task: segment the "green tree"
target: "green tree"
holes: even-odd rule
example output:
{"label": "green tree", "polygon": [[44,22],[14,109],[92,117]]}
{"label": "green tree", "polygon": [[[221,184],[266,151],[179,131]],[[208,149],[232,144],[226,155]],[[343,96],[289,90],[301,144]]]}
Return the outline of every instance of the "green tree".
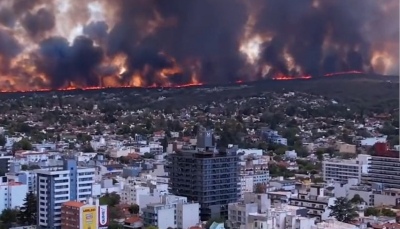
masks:
{"label": "green tree", "polygon": [[351,203],[356,204],[360,204],[364,202],[365,202],[363,198],[358,194],[355,194],[351,200],[350,199]]}
{"label": "green tree", "polygon": [[85,143],[90,142],[92,139],[93,138],[89,135],[84,133],[79,133],[76,135],[77,141]]}
{"label": "green tree", "polygon": [[335,204],[329,207],[331,211],[330,215],[331,217],[335,217],[338,221],[347,223],[352,221],[354,218],[358,216],[356,209],[353,205],[347,198],[343,197],[340,197],[336,199]]}
{"label": "green tree", "polygon": [[268,148],[268,144],[265,142],[260,142],[258,145],[258,149],[267,150]]}
{"label": "green tree", "polygon": [[146,229],[158,229],[158,227],[151,225],[149,226],[147,226]]}
{"label": "green tree", "polygon": [[13,225],[12,224],[17,222],[18,212],[17,210],[13,209],[5,209],[1,212],[0,217],[0,219],[3,225],[7,227],[5,228],[9,228]]}
{"label": "green tree", "polygon": [[111,222],[109,226],[108,225],[108,229],[124,229],[123,225],[121,225],[116,222]]}
{"label": "green tree", "polygon": [[331,147],[328,147],[325,151],[325,153],[329,154],[330,157],[334,157],[333,156],[335,152],[335,149]]}
{"label": "green tree", "polygon": [[319,177],[315,177],[317,178],[312,178],[312,181],[315,183],[324,183],[324,182],[323,178]]}
{"label": "green tree", "polygon": [[89,144],[84,144],[82,148],[82,152],[94,152],[95,151],[91,145]]}
{"label": "green tree", "polygon": [[365,209],[364,214],[366,216],[379,216],[380,214],[380,212],[378,208],[373,207],[369,207]]}
{"label": "green tree", "polygon": [[381,208],[381,215],[389,217],[394,217],[396,216],[396,212],[395,212],[392,210],[387,208],[383,208],[382,210]]}
{"label": "green tree", "polygon": [[111,192],[113,193],[106,193],[104,196],[100,197],[100,204],[103,205],[107,205],[111,207],[114,207],[120,203],[120,196],[115,192]]}
{"label": "green tree", "polygon": [[132,204],[129,208],[130,209],[128,209],[131,214],[138,214],[140,210],[140,206],[136,204]]}
{"label": "green tree", "polygon": [[279,162],[281,162],[283,160],[281,156],[279,155],[275,155],[277,156],[273,156],[273,160]]}
{"label": "green tree", "polygon": [[322,161],[324,157],[323,158],[324,151],[319,149],[315,152],[315,154],[320,162],[321,161]]}
{"label": "green tree", "polygon": [[36,197],[34,193],[32,192],[28,192],[30,193],[27,193],[25,198],[24,201],[24,205],[21,207],[19,216],[19,220],[22,224],[27,225],[36,225],[36,214],[37,208]]}
{"label": "green tree", "polygon": [[3,147],[4,147],[7,141],[6,137],[4,135],[0,135],[0,146]]}
{"label": "green tree", "polygon": [[14,152],[18,150],[31,150],[33,149],[32,145],[28,139],[24,138],[19,141],[14,143],[12,147]]}

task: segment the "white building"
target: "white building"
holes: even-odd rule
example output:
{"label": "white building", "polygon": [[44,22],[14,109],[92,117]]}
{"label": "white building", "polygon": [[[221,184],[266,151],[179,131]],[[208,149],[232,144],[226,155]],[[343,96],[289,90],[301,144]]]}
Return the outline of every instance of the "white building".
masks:
{"label": "white building", "polygon": [[16,182],[18,182],[24,184],[28,186],[28,191],[32,192],[36,194],[37,188],[37,177],[35,172],[29,171],[20,171],[17,173],[7,173],[6,176],[8,179],[9,180],[13,180]]}
{"label": "white building", "polygon": [[274,187],[277,190],[287,191],[291,191],[295,190],[296,181],[295,180],[291,180],[287,179],[286,180],[282,177],[278,177],[277,179],[272,180],[269,182],[270,186]]}
{"label": "white building", "polygon": [[239,179],[240,185],[240,190],[241,198],[243,198],[244,194],[248,192],[252,193],[253,192],[255,187],[254,180],[253,176],[251,175],[240,175]]}
{"label": "white building", "polygon": [[376,144],[374,143],[386,143],[387,141],[387,136],[384,136],[380,137],[372,137],[363,139],[359,141],[359,144],[362,146],[372,146]]}
{"label": "white building", "polygon": [[359,195],[363,199],[367,206],[373,206],[377,207],[384,206],[394,206],[400,198],[400,189],[394,189],[392,188],[380,190],[372,189],[371,186],[359,185],[356,179],[349,179],[348,183],[344,184],[338,182],[333,184],[334,190],[334,195],[336,198],[341,197],[345,197],[348,199],[352,199],[355,195]]}
{"label": "white building", "polygon": [[258,207],[257,203],[248,203],[241,202],[237,203],[230,203],[228,206],[228,220],[233,224],[234,228],[235,228],[239,227],[243,225],[244,226],[248,224],[248,217],[250,213],[257,213],[258,211]]}
{"label": "white building", "polygon": [[263,154],[263,150],[261,149],[239,149],[237,150],[238,154],[244,154],[241,156],[250,156],[248,155],[257,156],[262,156]]}
{"label": "white building", "polygon": [[10,170],[9,172],[5,174],[8,179],[8,180],[12,180],[16,182],[19,182],[28,186],[28,191],[32,192],[36,194],[37,188],[36,184],[37,180],[36,177],[37,177],[35,172],[31,170],[32,171],[21,171],[21,166],[20,164],[13,161],[13,162],[10,163]]}
{"label": "white building", "polygon": [[92,186],[94,183],[95,168],[90,168],[78,167],[76,160],[65,160],[64,163],[63,170],[36,170],[37,176],[37,198],[39,203],[38,206],[38,224],[39,228],[55,228],[53,229],[61,228],[61,205],[65,202],[70,200],[85,201],[87,198],[92,196]]}
{"label": "white building", "polygon": [[348,179],[355,178],[361,181],[361,176],[367,174],[370,163],[371,155],[360,154],[357,158],[358,159],[340,160],[334,159],[322,161],[323,179],[328,182],[331,181],[347,182]]}
{"label": "white building", "polygon": [[19,163],[22,164],[36,163],[48,161],[49,155],[49,153],[47,152],[33,151],[22,151],[16,153],[15,156],[14,160]]}
{"label": "white building", "polygon": [[16,182],[12,180],[8,180],[7,177],[1,177],[0,182],[0,211],[4,211],[2,210],[9,208],[13,209],[14,208],[23,206],[25,197],[28,192],[28,186],[19,182]]}
{"label": "white building", "polygon": [[353,178],[349,179],[347,183],[345,184],[341,182],[335,182],[333,185],[334,189],[333,191],[336,198],[342,197],[346,197],[347,199],[351,199],[357,194],[365,201],[367,205],[372,206],[374,205],[373,196],[373,192],[370,186],[358,186],[359,182],[357,179]]}
{"label": "white building", "polygon": [[168,184],[151,184],[150,180],[147,180],[144,178],[147,182],[144,182],[138,179],[133,178],[129,177],[125,182],[121,191],[121,203],[130,204],[136,204],[142,207],[144,207],[149,204],[155,203],[159,203],[162,196],[168,194]]}
{"label": "white building", "polygon": [[162,154],[163,152],[163,147],[159,143],[155,143],[151,142],[152,143],[146,144],[147,145],[142,144],[131,146],[124,146],[111,150],[110,156],[114,158],[118,158],[122,156],[126,156],[131,153],[136,153],[142,155],[146,153],[157,154]]}
{"label": "white building", "polygon": [[317,186],[311,186],[310,191],[308,192],[299,192],[296,196],[289,199],[291,205],[295,206],[299,206],[307,208],[307,215],[310,217],[316,218],[317,221],[322,221],[328,219],[331,211],[328,207],[334,205],[336,198],[332,197],[324,196],[324,188]]}
{"label": "white building", "polygon": [[253,164],[253,160],[248,160],[245,164],[240,167],[239,183],[241,194],[241,198],[243,198],[245,192],[253,192],[255,187],[259,184],[263,184],[264,185],[268,183],[270,179],[269,173],[268,166],[267,164]]}
{"label": "white building", "polygon": [[247,224],[240,224],[235,222],[227,221],[231,224],[231,228],[250,229],[266,229],[270,228],[279,229],[308,229],[315,224],[315,219],[304,217],[305,213],[305,209],[301,207],[283,205],[276,208],[269,208],[267,212],[264,213],[254,212],[249,213],[246,218]]}
{"label": "white building", "polygon": [[285,158],[290,159],[297,159],[297,154],[295,150],[287,150],[289,151],[285,151]]}
{"label": "white building", "polygon": [[161,198],[161,203],[149,204],[143,209],[143,216],[145,224],[153,225],[160,229],[167,229],[168,227],[177,228],[188,228],[194,225],[197,225],[200,221],[199,212],[200,205],[197,203],[188,203],[186,197],[177,196],[171,195],[166,195]]}

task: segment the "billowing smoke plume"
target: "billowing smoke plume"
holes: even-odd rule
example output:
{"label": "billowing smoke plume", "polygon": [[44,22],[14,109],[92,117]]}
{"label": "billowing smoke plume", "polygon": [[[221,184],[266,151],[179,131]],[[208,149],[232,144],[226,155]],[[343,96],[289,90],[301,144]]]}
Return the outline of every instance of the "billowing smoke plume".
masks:
{"label": "billowing smoke plume", "polygon": [[1,0],[0,5],[0,86],[5,90],[21,90],[47,88],[114,86],[173,86],[189,84],[231,82],[264,78],[319,76],[329,73],[346,71],[375,72],[381,74],[399,74],[399,0],[393,0],[252,0],[137,0],[133,1],[119,0]]}

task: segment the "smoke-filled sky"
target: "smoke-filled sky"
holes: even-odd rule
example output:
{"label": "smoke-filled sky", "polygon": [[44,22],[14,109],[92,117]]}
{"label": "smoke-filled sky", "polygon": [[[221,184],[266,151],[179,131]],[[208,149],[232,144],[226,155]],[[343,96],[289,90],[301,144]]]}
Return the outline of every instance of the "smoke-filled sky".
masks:
{"label": "smoke-filled sky", "polygon": [[294,77],[309,76],[315,77],[339,71],[359,71],[383,74],[399,74],[399,0],[167,0],[0,0],[0,87],[4,90],[32,90],[36,89],[93,86],[147,86],[158,85],[169,86],[189,84],[231,82],[271,77],[290,76]]}

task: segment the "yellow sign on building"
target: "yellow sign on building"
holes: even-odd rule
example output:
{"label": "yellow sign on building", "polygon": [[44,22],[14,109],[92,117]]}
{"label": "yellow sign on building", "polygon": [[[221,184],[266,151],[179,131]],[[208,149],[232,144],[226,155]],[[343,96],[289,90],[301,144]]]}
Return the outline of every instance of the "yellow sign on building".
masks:
{"label": "yellow sign on building", "polygon": [[81,229],[96,229],[97,227],[97,208],[94,206],[90,206],[92,207],[83,207],[82,218],[83,228]]}

